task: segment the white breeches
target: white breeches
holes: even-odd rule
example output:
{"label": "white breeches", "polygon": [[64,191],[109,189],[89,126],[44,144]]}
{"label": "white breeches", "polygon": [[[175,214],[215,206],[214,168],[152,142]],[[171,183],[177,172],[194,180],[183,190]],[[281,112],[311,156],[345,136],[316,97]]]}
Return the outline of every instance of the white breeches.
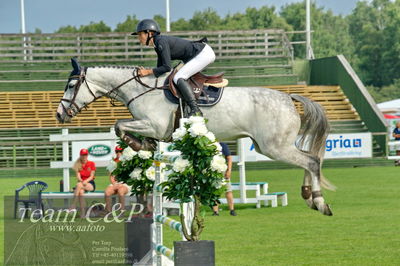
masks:
{"label": "white breeches", "polygon": [[205,44],[205,46],[201,52],[196,56],[186,63],[175,75],[173,79],[175,83],[176,84],[179,79],[182,78],[185,80],[189,79],[190,77],[198,72],[202,71],[204,68],[215,61],[215,54],[211,47],[207,44]]}

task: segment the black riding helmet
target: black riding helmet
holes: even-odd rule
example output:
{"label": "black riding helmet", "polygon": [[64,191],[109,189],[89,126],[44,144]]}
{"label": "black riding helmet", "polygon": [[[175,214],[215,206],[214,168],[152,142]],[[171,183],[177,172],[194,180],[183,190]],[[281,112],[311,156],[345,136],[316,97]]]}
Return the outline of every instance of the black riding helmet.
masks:
{"label": "black riding helmet", "polygon": [[138,33],[143,31],[146,32],[152,31],[159,35],[160,31],[160,28],[157,22],[151,19],[144,19],[139,22],[136,28],[136,31],[131,34],[132,35],[137,35]]}

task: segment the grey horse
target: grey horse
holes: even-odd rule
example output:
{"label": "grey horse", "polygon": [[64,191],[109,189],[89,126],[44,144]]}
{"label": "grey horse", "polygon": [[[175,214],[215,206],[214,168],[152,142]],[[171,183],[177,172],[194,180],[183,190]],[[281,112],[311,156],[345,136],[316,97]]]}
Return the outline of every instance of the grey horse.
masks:
{"label": "grey horse", "polygon": [[[327,189],[334,190],[334,186],[322,176],[321,168],[325,149],[325,142],[329,129],[328,122],[322,106],[300,95],[282,93],[271,89],[256,87],[226,87],[219,103],[214,106],[201,108],[203,113],[208,120],[207,126],[219,141],[235,140],[239,138],[250,137],[253,141],[256,151],[269,157],[302,167],[305,171],[302,189],[302,196],[310,208],[317,210],[326,215],[332,215],[331,209],[324,201],[321,191],[321,182]],[[66,85],[64,95],[58,107],[56,117],[60,123],[68,122],[85,107],[98,98],[105,96],[121,102],[125,104],[134,118],[117,121],[115,125],[117,134],[126,142],[136,142],[128,132],[137,133],[149,139],[162,140],[170,140],[174,127],[175,113],[177,106],[165,98],[163,90],[154,88],[164,83],[167,75],[157,78],[152,76],[137,78],[136,73],[137,67],[118,67],[110,66],[81,68],[76,59],[72,60],[73,69]],[[294,104],[294,100],[300,102],[304,108],[304,113],[301,117]],[[129,143],[136,148],[146,148],[149,143]]]}

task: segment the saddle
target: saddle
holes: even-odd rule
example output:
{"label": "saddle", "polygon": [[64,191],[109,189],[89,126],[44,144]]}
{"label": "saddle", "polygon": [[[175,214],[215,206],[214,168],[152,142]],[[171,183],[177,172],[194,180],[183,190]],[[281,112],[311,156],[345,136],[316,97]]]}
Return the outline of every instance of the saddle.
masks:
{"label": "saddle", "polygon": [[[207,75],[199,72],[190,77],[187,81],[191,86],[195,96],[201,106],[205,106],[204,97],[207,98],[210,93],[207,93],[211,87],[215,88],[211,91],[215,91],[216,88],[222,95],[222,90],[219,90],[219,88],[225,88],[228,84],[228,80],[223,78],[224,72],[222,72],[212,75]],[[173,81],[175,75],[179,69],[179,66],[174,68],[170,75],[167,78],[164,85],[166,86],[174,98],[179,99],[181,97],[177,88]],[[217,103],[213,99],[210,99],[213,104]],[[171,98],[172,97],[166,94],[167,98]],[[210,95],[214,98],[215,95]],[[217,97],[219,101],[220,97]],[[177,102],[176,100],[172,102]]]}

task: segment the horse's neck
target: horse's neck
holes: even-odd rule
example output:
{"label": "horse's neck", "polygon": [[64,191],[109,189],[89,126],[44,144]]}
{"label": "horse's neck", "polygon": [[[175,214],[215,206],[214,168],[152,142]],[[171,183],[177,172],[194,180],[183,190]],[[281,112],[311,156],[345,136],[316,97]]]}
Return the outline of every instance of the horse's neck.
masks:
{"label": "horse's neck", "polygon": [[[110,67],[88,68],[88,79],[97,85],[100,94],[102,94],[126,104],[133,98],[134,98],[150,89],[140,84],[136,81],[132,80],[120,87],[120,85],[129,80],[133,78],[133,69],[128,68],[124,69],[114,68]],[[161,86],[166,78],[161,78],[157,80],[152,76],[141,78],[141,81],[145,84],[151,87],[157,86]],[[110,93],[113,89],[114,91]],[[119,87],[118,89],[115,88]]]}

